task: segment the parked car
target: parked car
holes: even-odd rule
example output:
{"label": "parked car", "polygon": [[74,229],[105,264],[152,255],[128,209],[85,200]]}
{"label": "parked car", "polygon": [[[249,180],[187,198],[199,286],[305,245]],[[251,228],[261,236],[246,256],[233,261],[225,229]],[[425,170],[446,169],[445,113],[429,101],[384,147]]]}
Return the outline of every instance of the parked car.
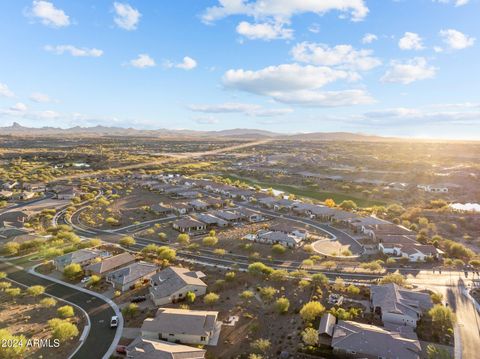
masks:
{"label": "parked car", "polygon": [[88,282],[91,278],[90,276],[88,276],[84,277],[81,281],[82,284],[83,282],[83,284]]}
{"label": "parked car", "polygon": [[131,303],[138,303],[142,302],[146,300],[146,296],[136,296],[131,299]]}
{"label": "parked car", "polygon": [[117,328],[118,324],[118,316],[112,316],[111,319],[110,324],[110,328]]}

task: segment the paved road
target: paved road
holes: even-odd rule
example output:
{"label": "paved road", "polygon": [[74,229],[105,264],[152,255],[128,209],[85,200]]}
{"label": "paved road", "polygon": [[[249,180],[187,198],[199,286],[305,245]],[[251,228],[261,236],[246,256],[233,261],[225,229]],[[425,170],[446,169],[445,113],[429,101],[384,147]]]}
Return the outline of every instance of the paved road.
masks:
{"label": "paved road", "polygon": [[[78,291],[66,286],[35,276],[6,263],[0,261],[0,271],[7,272],[9,278],[27,286],[36,285],[42,285],[46,287],[46,292],[54,296],[64,299],[77,305],[85,310],[88,314],[90,318],[91,324],[90,332],[80,349],[76,353],[73,358],[78,359],[100,359],[107,352],[115,336],[116,330],[110,329],[109,325],[111,317],[115,314],[112,308],[105,302],[99,298],[91,296],[86,293]],[[84,328],[79,328],[80,334]]]}
{"label": "paved road", "polygon": [[409,278],[409,282],[424,288],[443,294],[445,300],[456,314],[459,332],[460,332],[459,340],[456,344],[457,347],[459,343],[459,350],[456,354],[456,358],[463,358],[467,359],[480,357],[478,353],[480,346],[480,317],[473,303],[465,294],[468,289],[468,284],[471,283],[471,278],[465,278],[463,272],[444,272],[440,275],[427,271],[423,271],[415,277]]}

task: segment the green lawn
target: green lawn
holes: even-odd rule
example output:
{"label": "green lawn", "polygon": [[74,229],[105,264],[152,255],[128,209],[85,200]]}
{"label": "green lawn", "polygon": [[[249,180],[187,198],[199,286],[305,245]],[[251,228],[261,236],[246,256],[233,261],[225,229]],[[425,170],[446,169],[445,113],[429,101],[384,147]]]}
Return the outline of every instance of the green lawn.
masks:
{"label": "green lawn", "polygon": [[257,185],[264,188],[271,188],[293,194],[298,197],[303,197],[323,201],[330,198],[334,200],[336,203],[340,203],[345,200],[352,200],[360,207],[370,207],[376,205],[385,205],[385,203],[380,201],[357,197],[343,193],[318,191],[316,188],[302,186],[302,187],[286,185],[264,182],[249,178],[232,175],[222,175],[222,177],[231,179],[233,181],[239,180],[250,185]]}

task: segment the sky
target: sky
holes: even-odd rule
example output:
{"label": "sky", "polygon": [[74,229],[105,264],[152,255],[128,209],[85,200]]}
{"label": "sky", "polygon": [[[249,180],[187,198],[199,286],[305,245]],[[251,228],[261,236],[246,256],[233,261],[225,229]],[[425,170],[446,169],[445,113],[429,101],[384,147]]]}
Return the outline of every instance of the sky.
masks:
{"label": "sky", "polygon": [[9,126],[14,122],[33,127],[111,126],[144,129],[186,129],[207,131],[237,128],[253,128],[285,133],[320,132],[348,132],[419,138],[480,139],[480,0],[126,0],[68,0],[0,0],[0,126]]}

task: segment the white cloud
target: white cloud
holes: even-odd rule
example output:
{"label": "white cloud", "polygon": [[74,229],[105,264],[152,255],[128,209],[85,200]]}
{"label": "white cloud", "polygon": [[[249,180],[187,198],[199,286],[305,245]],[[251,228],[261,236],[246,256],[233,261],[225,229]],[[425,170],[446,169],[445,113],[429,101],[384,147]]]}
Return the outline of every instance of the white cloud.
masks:
{"label": "white cloud", "polygon": [[197,65],[198,65],[196,60],[186,55],[181,63],[174,63],[170,61],[165,61],[163,65],[167,68],[178,68],[186,70],[191,70],[197,67]]}
{"label": "white cloud", "polygon": [[278,21],[288,23],[292,16],[304,13],[313,13],[321,15],[334,10],[342,12],[344,14],[350,14],[351,20],[356,21],[363,20],[369,12],[364,0],[329,0],[325,1],[311,0],[255,0],[251,1],[243,0],[219,0],[218,6],[208,7],[202,16],[202,20],[206,23],[211,23],[219,19],[234,15],[244,15],[252,17],[256,19],[274,19]]}
{"label": "white cloud", "polygon": [[212,116],[203,116],[201,117],[197,117],[193,119],[196,123],[201,124],[210,125],[219,123],[219,120],[215,118]]}
{"label": "white cloud", "polygon": [[45,103],[52,102],[52,99],[46,94],[35,92],[37,93],[32,93],[29,98],[31,101],[39,103]]}
{"label": "white cloud", "polygon": [[13,97],[14,95],[14,94],[9,88],[6,84],[0,83],[0,96],[5,97]]}
{"label": "white cloud", "polygon": [[435,2],[446,4],[448,4],[453,3],[455,6],[456,7],[462,6],[468,4],[470,0],[432,0]]}
{"label": "white cloud", "polygon": [[290,92],[278,93],[273,97],[276,101],[288,104],[309,106],[316,107],[335,107],[370,104],[375,102],[373,98],[364,90],[354,89],[353,90],[333,91],[321,91],[303,90]]}
{"label": "white cloud", "polygon": [[64,11],[55,7],[51,2],[45,1],[37,1],[33,1],[31,10],[29,16],[40,19],[41,23],[47,26],[56,27],[54,28],[65,27],[70,25],[70,20],[68,15],[66,15]]}
{"label": "white cloud", "polygon": [[381,61],[377,58],[371,56],[373,51],[369,50],[356,50],[350,45],[338,45],[332,48],[331,49],[328,45],[305,42],[303,42],[296,45],[291,52],[296,61],[317,65],[328,66],[337,66],[345,69],[365,71],[369,70],[380,65]]}
{"label": "white cloud", "polygon": [[139,54],[137,58],[130,61],[130,65],[137,68],[145,68],[152,67],[156,66],[156,64],[153,58],[152,58],[147,54]]}
{"label": "white cloud", "polygon": [[240,113],[245,114],[249,116],[256,117],[269,117],[280,116],[288,114],[293,112],[293,110],[289,108],[278,108],[280,109],[265,108],[259,105],[243,103],[232,103],[227,103],[211,105],[190,105],[189,109],[195,112],[212,113]]}
{"label": "white cloud", "polygon": [[437,69],[435,67],[428,65],[427,60],[422,57],[418,57],[402,62],[403,61],[394,60],[391,62],[390,67],[381,79],[382,82],[396,83],[409,84],[416,81],[422,80],[429,79],[434,77]]}
{"label": "white cloud", "polygon": [[114,22],[121,28],[127,30],[134,30],[136,29],[141,16],[141,13],[130,5],[125,3],[114,2],[113,7],[114,5],[114,10],[116,15],[114,18]]}
{"label": "white cloud", "polygon": [[78,57],[99,57],[103,55],[103,51],[99,49],[93,48],[88,48],[84,47],[80,48],[72,45],[60,45],[56,46],[46,45],[44,48],[46,51],[54,53],[54,54],[61,55],[68,52],[71,56]]}
{"label": "white cloud", "polygon": [[369,44],[377,40],[379,40],[378,39],[377,35],[371,33],[367,33],[363,36],[362,41],[362,43],[365,44]]}
{"label": "white cloud", "polygon": [[423,39],[416,33],[410,32],[405,32],[403,37],[399,40],[398,45],[400,49],[405,50],[420,50],[424,49],[423,43]]}
{"label": "white cloud", "polygon": [[313,23],[308,29],[310,32],[315,33],[315,34],[320,33],[320,25],[317,23]]}
{"label": "white cloud", "polygon": [[470,47],[474,45],[476,39],[465,34],[457,30],[453,29],[447,29],[445,30],[441,30],[439,34],[442,37],[443,41],[450,49],[455,50],[466,49],[464,48]]}
{"label": "white cloud", "polygon": [[293,39],[293,30],[289,28],[284,28],[284,24],[279,22],[269,23],[270,22],[252,24],[245,21],[241,21],[238,25],[236,29],[237,33],[249,39],[259,39],[268,41],[276,39]]}
{"label": "white cloud", "polygon": [[304,66],[297,64],[285,64],[276,66],[272,66],[256,71],[249,71],[241,69],[227,71],[223,77],[224,87],[264,96],[269,96],[277,102],[310,106],[341,106],[370,103],[374,100],[362,90],[330,91],[318,91],[324,86],[338,80],[356,80],[359,76],[354,72],[334,69],[324,66],[314,66],[310,65]]}
{"label": "white cloud", "polygon": [[24,103],[19,102],[14,105],[10,107],[10,110],[16,112],[23,112],[27,111],[28,108],[27,107]]}

